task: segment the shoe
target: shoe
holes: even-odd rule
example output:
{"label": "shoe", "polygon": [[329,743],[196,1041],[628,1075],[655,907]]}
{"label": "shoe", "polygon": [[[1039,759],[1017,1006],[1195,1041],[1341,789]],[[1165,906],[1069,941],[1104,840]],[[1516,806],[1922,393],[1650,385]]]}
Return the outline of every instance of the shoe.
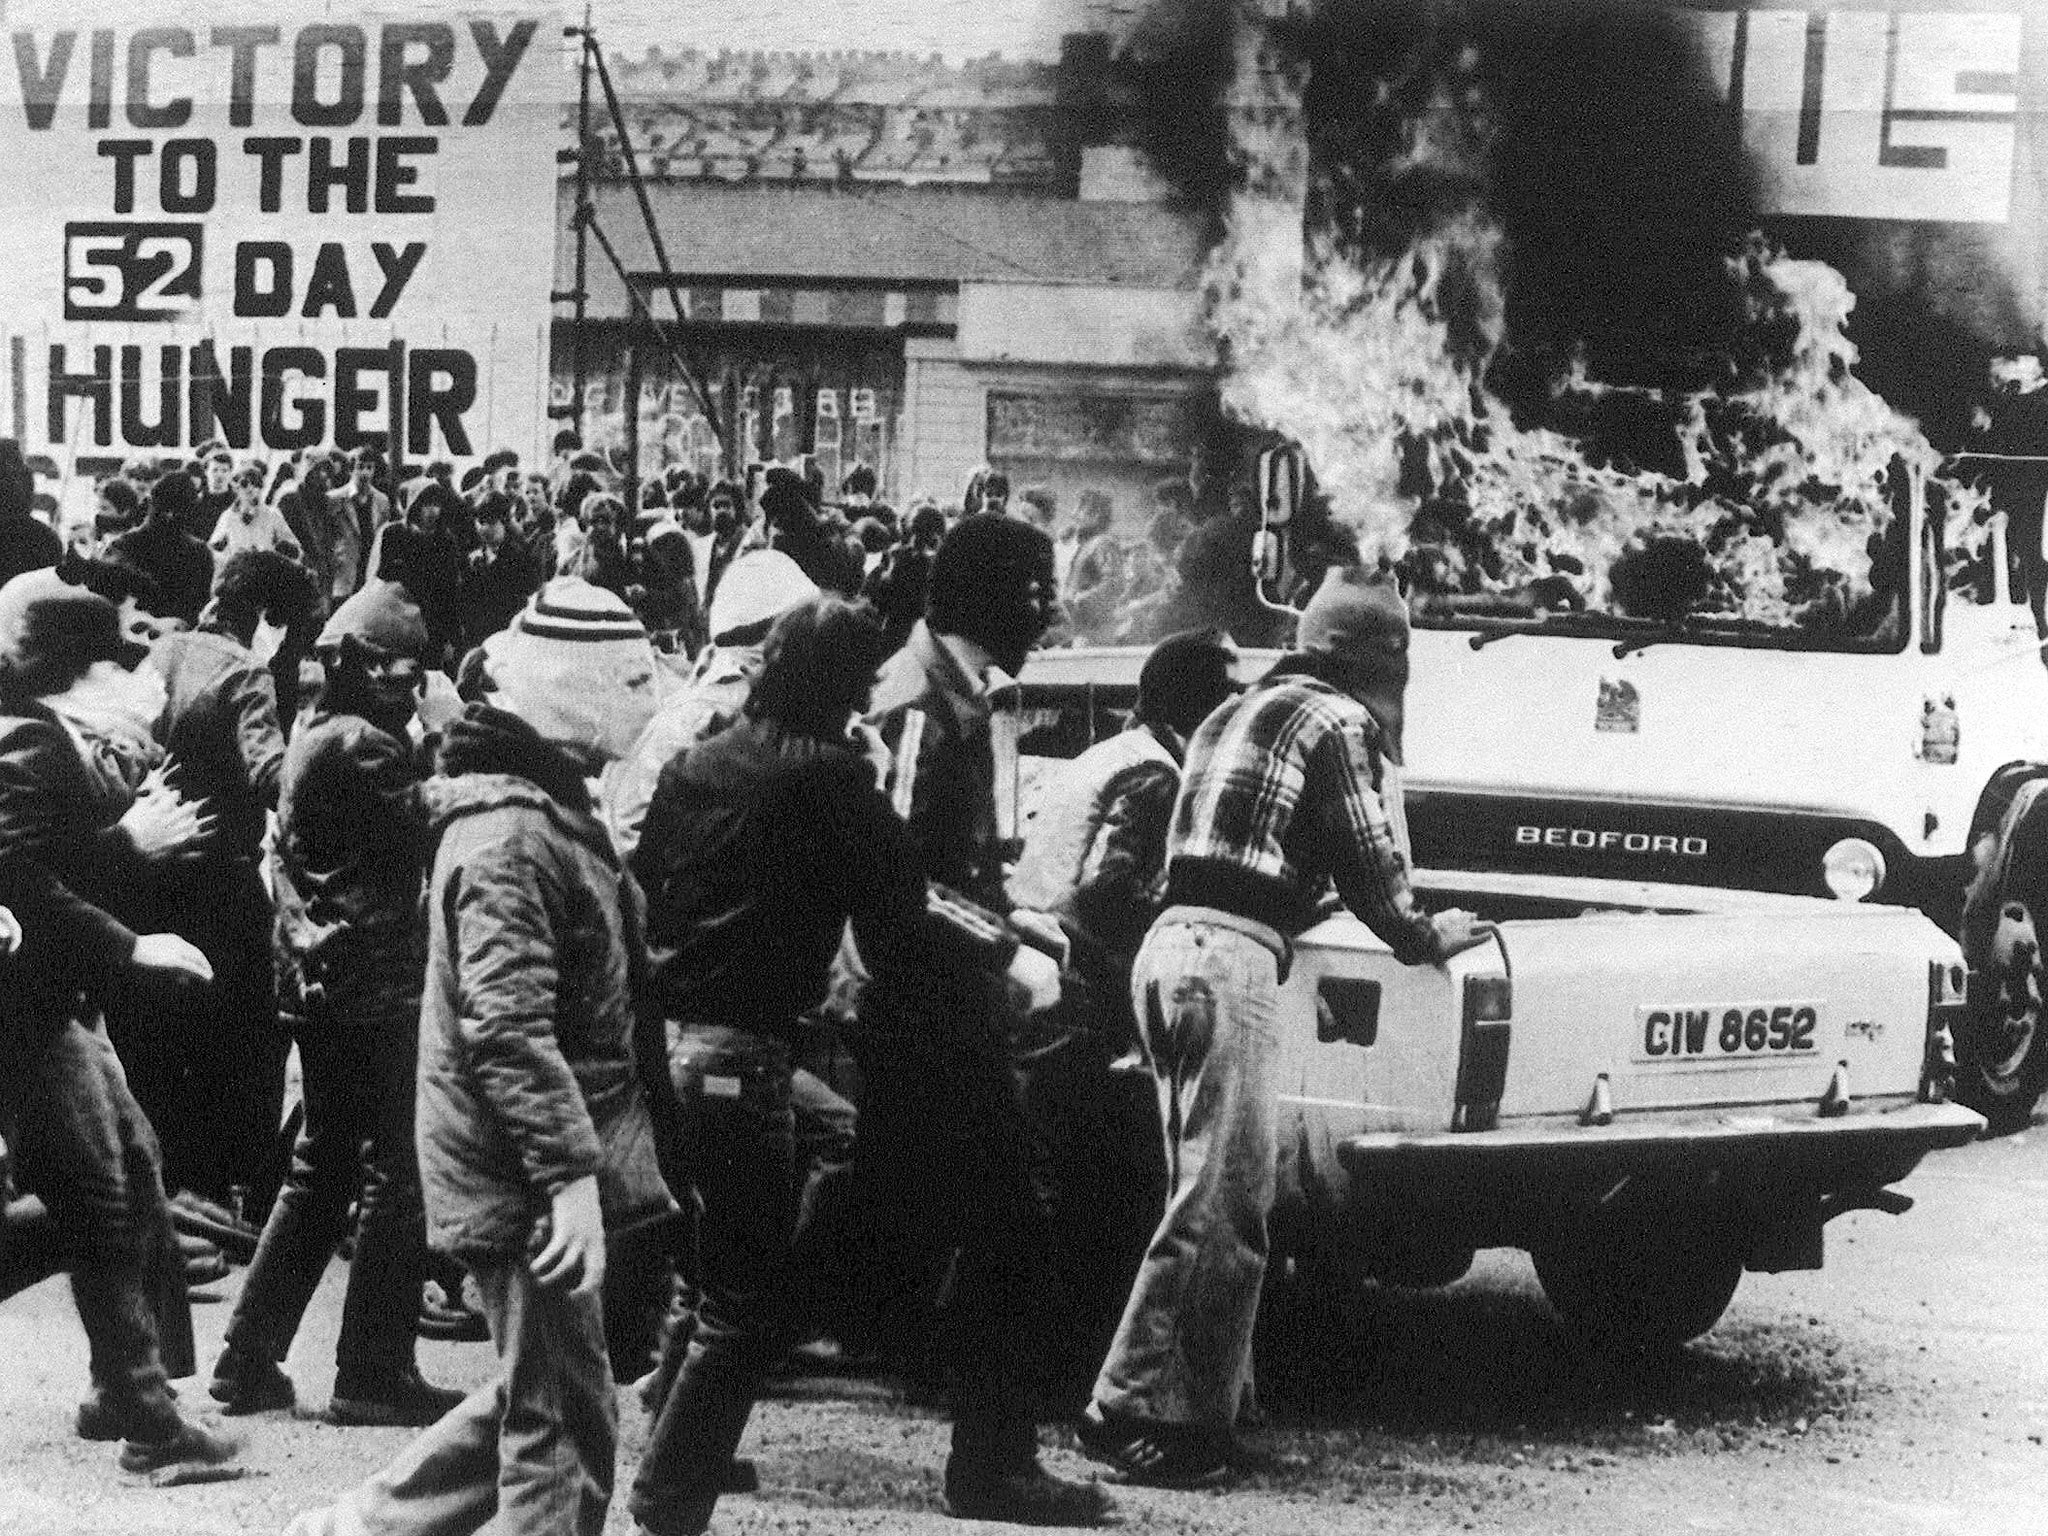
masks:
{"label": "shoe", "polygon": [[1085,1455],[1117,1472],[1124,1483],[1141,1486],[1184,1489],[1212,1486],[1226,1479],[1232,1468],[1230,1443],[1184,1428],[1107,1415],[1092,1401],[1076,1423],[1077,1437]]}
{"label": "shoe", "polygon": [[429,1281],[424,1284],[416,1334],[422,1338],[445,1342],[487,1342],[489,1337],[488,1325],[481,1312],[468,1306],[462,1300],[451,1300],[438,1282]]}
{"label": "shoe", "polygon": [[290,1378],[274,1361],[254,1358],[230,1350],[223,1353],[216,1365],[208,1389],[209,1395],[222,1406],[228,1416],[241,1416],[264,1412],[292,1409],[296,1401],[295,1388]]}
{"label": "shoe", "polygon": [[328,1415],[334,1424],[345,1426],[395,1426],[424,1428],[437,1422],[468,1396],[459,1389],[438,1387],[426,1381],[414,1370],[386,1382],[346,1383],[338,1379]]}
{"label": "shoe", "polygon": [[[94,1442],[112,1442],[125,1438],[125,1420],[122,1412],[104,1388],[95,1387],[89,1396],[80,1402],[75,1418],[75,1431],[79,1438]],[[177,1388],[167,1385],[166,1391],[174,1401],[178,1395]]]}
{"label": "shoe", "polygon": [[949,1462],[945,1482],[945,1501],[948,1512],[957,1518],[991,1520],[1024,1525],[1059,1527],[1088,1527],[1102,1524],[1111,1511],[1111,1500],[1097,1483],[1069,1481],[1047,1473],[1035,1460],[1022,1470],[985,1474],[962,1472]]}
{"label": "shoe", "polygon": [[120,1469],[133,1473],[150,1473],[173,1465],[216,1466],[231,1461],[241,1448],[240,1437],[193,1420],[184,1420],[171,1436],[158,1441],[125,1440],[119,1459]]}

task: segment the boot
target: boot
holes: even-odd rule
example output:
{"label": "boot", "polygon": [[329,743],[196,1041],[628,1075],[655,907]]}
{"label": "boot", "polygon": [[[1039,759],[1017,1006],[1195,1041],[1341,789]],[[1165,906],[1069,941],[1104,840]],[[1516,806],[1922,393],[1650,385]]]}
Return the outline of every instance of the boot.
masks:
{"label": "boot", "polygon": [[124,1442],[119,1461],[122,1470],[133,1473],[150,1473],[173,1465],[217,1466],[232,1460],[242,1446],[239,1437],[192,1420],[183,1420],[176,1431],[161,1440],[148,1441],[129,1439]]}
{"label": "boot", "polygon": [[1098,1483],[1069,1481],[1049,1473],[1034,1459],[1026,1466],[998,1472],[961,1464],[956,1457],[948,1462],[944,1495],[948,1512],[957,1518],[999,1521],[1024,1525],[1058,1527],[1092,1527],[1104,1523],[1113,1506]]}
{"label": "boot", "polygon": [[223,1405],[223,1411],[231,1417],[293,1408],[296,1400],[293,1382],[274,1360],[244,1354],[231,1348],[224,1351],[215,1367],[208,1389],[210,1397]]}
{"label": "boot", "polygon": [[354,1380],[338,1377],[328,1416],[334,1424],[346,1426],[396,1426],[424,1428],[437,1422],[468,1395],[459,1389],[438,1387],[424,1380],[415,1368],[383,1380]]}

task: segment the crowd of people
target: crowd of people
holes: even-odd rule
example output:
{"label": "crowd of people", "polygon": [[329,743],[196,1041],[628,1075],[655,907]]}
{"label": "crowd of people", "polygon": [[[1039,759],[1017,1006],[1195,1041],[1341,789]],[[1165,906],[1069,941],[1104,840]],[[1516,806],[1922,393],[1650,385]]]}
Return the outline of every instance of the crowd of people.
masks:
{"label": "crowd of people", "polygon": [[[816,482],[781,468],[706,486],[683,474],[646,487],[632,513],[603,460],[566,443],[544,474],[503,455],[396,483],[374,450],[264,467],[217,449],[103,483],[89,525],[37,521],[19,452],[0,446],[0,1128],[61,1230],[91,1371],[75,1427],[141,1473],[230,1463],[241,1437],[180,1401],[169,1382],[196,1369],[185,1285],[248,1264],[206,1391],[231,1418],[292,1407],[299,1392],[284,1363],[329,1262],[350,1255],[329,1416],[424,1431],[389,1465],[293,1531],[599,1532],[614,1489],[617,1383],[636,1382],[653,1424],[628,1503],[651,1536],[699,1536],[721,1497],[758,1481],[737,1450],[765,1376],[799,1346],[945,1394],[953,1416],[944,1492],[953,1514],[1050,1526],[1100,1524],[1108,1495],[1040,1465],[1040,1423],[1071,1417],[1087,1450],[1128,1481],[1187,1485],[1228,1473],[1277,1163],[1273,1025],[1292,944],[1330,888],[1410,963],[1434,962],[1486,936],[1468,913],[1423,914],[1410,890],[1398,778],[1407,608],[1385,580],[1337,568],[1305,606],[1294,653],[1260,680],[1242,680],[1228,627],[1181,625],[1149,651],[1129,727],[1064,764],[1016,847],[997,813],[1014,682],[1035,646],[1154,632],[1196,612],[1192,571],[1241,529],[1168,528],[1178,497],[1162,497],[1145,571],[1092,495],[1063,526],[1051,497],[978,472],[959,508],[890,515],[858,469],[829,506]],[[415,1339],[434,1330],[491,1341],[500,1370],[468,1396],[420,1376]],[[1120,1096],[1117,1058],[1150,1064],[1157,1093]]]}

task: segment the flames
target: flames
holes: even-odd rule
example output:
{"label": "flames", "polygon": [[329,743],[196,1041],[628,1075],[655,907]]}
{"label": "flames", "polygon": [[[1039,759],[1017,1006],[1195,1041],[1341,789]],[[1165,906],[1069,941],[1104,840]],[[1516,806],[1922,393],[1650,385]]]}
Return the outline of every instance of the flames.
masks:
{"label": "flames", "polygon": [[[1401,562],[1425,592],[1523,607],[1592,609],[1671,618],[1694,615],[1824,632],[1882,621],[1888,563],[1873,561],[1896,531],[1890,478],[1899,467],[1940,487],[1954,555],[1968,559],[1981,544],[1988,508],[1982,494],[1939,479],[1942,458],[1916,425],[1861,382],[1847,326],[1856,299],[1841,274],[1753,235],[1724,264],[1749,322],[1741,353],[1720,360],[1715,387],[1684,393],[1601,383],[1581,360],[1551,382],[1549,424],[1516,420],[1486,382],[1505,330],[1508,236],[1488,206],[1484,161],[1489,129],[1466,68],[1445,71],[1425,110],[1412,114],[1381,178],[1428,174],[1432,191],[1398,255],[1370,254],[1336,227],[1301,229],[1302,168],[1273,160],[1299,117],[1298,81],[1263,55],[1241,52],[1232,138],[1243,175],[1205,277],[1210,321],[1225,349],[1224,408],[1239,419],[1286,434],[1303,447],[1334,514],[1368,561]],[[1656,469],[1592,455],[1569,425],[1626,394],[1630,408],[1669,424],[1670,462]]]}

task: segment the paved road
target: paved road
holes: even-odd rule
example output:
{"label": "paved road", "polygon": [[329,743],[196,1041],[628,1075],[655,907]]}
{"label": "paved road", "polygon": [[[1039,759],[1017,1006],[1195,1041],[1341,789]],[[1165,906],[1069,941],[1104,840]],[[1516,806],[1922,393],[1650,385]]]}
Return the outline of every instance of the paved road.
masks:
{"label": "paved road", "polygon": [[[1904,1186],[1919,1204],[1903,1218],[1856,1212],[1832,1225],[1825,1271],[1746,1278],[1722,1326],[1669,1365],[1633,1379],[1614,1379],[1580,1365],[1553,1326],[1520,1254],[1491,1252],[1455,1288],[1432,1294],[1375,1293],[1347,1316],[1292,1317],[1261,1357],[1269,1424],[1256,1439],[1289,1460],[1224,1494],[1119,1493],[1127,1528],[1160,1532],[1689,1532],[2039,1536],[2048,1525],[2048,1124],[2029,1133],[1935,1157]],[[179,1536],[280,1529],[291,1513],[349,1484],[403,1441],[402,1432],[333,1429],[306,1413],[252,1420],[251,1476],[233,1484],[153,1491],[116,1474],[109,1449],[69,1438],[69,1411],[84,1379],[84,1346],[59,1281],[0,1305],[0,1533],[63,1536],[140,1531]],[[714,1529],[724,1533],[961,1532],[937,1505],[944,1423],[862,1382],[791,1383],[758,1414],[748,1448],[761,1460],[764,1494],[726,1501]],[[339,1293],[336,1270],[290,1363],[306,1398],[324,1402]],[[469,1385],[488,1373],[488,1348],[435,1345],[424,1354],[430,1375]],[[199,1310],[208,1361],[227,1308],[218,1301]],[[627,1467],[645,1426],[627,1402]],[[1076,1474],[1084,1466],[1066,1442],[1051,1457]],[[610,1531],[631,1530],[616,1508]]]}

